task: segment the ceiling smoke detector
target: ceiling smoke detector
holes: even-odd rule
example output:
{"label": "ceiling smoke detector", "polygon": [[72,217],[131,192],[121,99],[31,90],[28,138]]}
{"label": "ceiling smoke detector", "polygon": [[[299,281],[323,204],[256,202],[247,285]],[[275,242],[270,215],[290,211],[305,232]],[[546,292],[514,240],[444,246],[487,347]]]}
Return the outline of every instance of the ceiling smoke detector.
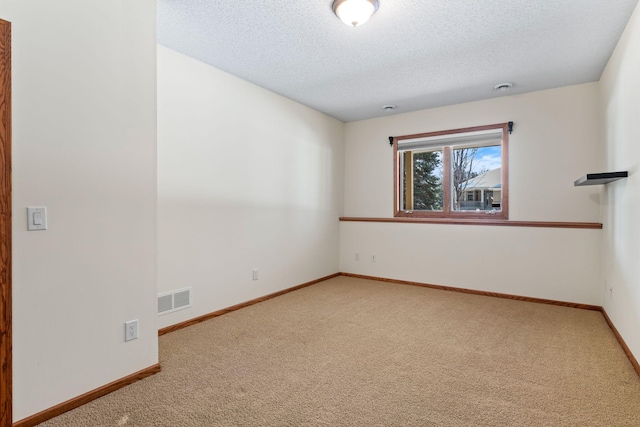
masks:
{"label": "ceiling smoke detector", "polygon": [[513,86],[513,83],[505,82],[507,83],[501,83],[494,86],[494,90],[503,92],[506,91],[510,90]]}
{"label": "ceiling smoke detector", "polygon": [[388,104],[390,105],[385,105],[381,108],[385,111],[391,111],[396,109],[397,107],[396,105]]}

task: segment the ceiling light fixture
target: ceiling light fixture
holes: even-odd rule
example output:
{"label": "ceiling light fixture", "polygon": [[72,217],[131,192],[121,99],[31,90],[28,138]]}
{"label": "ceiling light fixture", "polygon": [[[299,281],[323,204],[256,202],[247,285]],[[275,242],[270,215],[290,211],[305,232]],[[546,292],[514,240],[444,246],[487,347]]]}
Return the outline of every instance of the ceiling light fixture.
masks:
{"label": "ceiling light fixture", "polygon": [[334,0],[332,8],[337,17],[341,19],[347,25],[355,27],[361,25],[369,20],[369,19],[377,10],[379,6],[378,0]]}
{"label": "ceiling light fixture", "polygon": [[502,92],[510,90],[513,86],[513,83],[505,82],[507,83],[501,83],[494,86],[494,90],[500,91]]}
{"label": "ceiling light fixture", "polygon": [[385,111],[391,111],[396,109],[397,107],[398,106],[391,104],[387,104],[389,105],[385,105],[381,108]]}

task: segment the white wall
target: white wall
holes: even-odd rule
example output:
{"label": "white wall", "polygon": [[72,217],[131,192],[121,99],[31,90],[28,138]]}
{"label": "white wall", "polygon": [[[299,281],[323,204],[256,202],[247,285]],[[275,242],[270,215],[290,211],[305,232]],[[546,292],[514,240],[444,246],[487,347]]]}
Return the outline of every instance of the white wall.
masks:
{"label": "white wall", "polygon": [[602,117],[604,123],[606,171],[629,170],[629,178],[609,184],[605,188],[603,204],[604,221],[603,254],[603,276],[612,290],[604,293],[604,308],[637,359],[640,359],[640,269],[640,178],[639,173],[640,153],[640,6],[634,12],[600,80]]}
{"label": "white wall", "polygon": [[[13,301],[14,421],[23,418],[157,363],[157,341],[155,308],[156,276],[156,128],[155,39],[156,5],[154,0],[59,0],[54,2],[41,0],[0,1],[0,17],[13,23]],[[26,206],[48,206],[49,230],[26,232]],[[124,322],[133,319],[140,320],[140,340],[124,343]]]}
{"label": "white wall", "polygon": [[[387,137],[512,121],[516,124],[509,141],[510,219],[529,221],[599,222],[600,187],[573,187],[573,181],[588,172],[599,172],[604,166],[599,153],[601,131],[598,113],[598,83],[586,84],[518,95],[350,123],[346,124],[345,173],[345,216],[362,217],[393,217],[393,155]],[[601,230],[528,228],[455,225],[372,223],[342,222],[341,227],[341,271],[444,285],[600,305],[602,291],[599,254]],[[364,261],[354,261],[354,252],[364,255]],[[378,254],[376,263],[369,262],[372,253]]]}
{"label": "white wall", "polygon": [[[163,327],[280,290],[338,272],[338,217],[342,214],[343,156],[344,123],[164,47],[158,46],[158,228],[159,293],[187,287],[193,287],[193,307],[159,317],[159,326]],[[259,269],[259,281],[252,281],[253,268]]]}

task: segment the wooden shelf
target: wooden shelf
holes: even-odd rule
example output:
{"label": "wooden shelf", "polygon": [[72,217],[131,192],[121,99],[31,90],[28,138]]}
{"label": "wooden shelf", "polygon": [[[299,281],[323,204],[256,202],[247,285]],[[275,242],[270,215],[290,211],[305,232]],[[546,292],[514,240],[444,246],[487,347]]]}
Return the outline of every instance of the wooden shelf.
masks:
{"label": "wooden shelf", "polygon": [[628,177],[628,171],[620,171],[618,172],[611,172],[601,173],[587,174],[581,177],[574,182],[574,186],[599,185],[605,184]]}
{"label": "wooden shelf", "polygon": [[367,222],[390,223],[436,224],[468,225],[485,226],[502,226],[525,227],[556,228],[589,229],[603,229],[603,223],[571,222],[555,222],[533,221],[521,221],[490,219],[463,219],[441,218],[411,218],[401,217],[385,218],[363,217],[338,217],[341,222]]}

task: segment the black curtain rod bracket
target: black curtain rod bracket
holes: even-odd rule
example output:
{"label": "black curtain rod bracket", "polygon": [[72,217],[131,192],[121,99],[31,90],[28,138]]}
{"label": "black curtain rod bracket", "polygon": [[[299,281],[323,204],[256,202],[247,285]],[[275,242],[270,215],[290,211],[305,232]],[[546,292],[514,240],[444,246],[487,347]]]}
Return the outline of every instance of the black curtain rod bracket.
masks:
{"label": "black curtain rod bracket", "polygon": [[388,137],[390,145],[391,146],[393,146],[393,141],[394,137],[390,136]]}

